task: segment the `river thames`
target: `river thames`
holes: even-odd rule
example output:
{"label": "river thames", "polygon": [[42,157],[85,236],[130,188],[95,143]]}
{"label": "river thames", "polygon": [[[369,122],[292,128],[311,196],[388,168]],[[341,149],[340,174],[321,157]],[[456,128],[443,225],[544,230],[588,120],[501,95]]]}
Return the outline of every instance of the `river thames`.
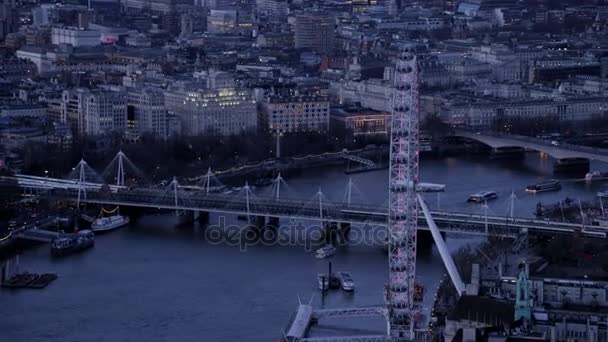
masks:
{"label": "river thames", "polygon": [[[42,291],[0,291],[0,329],[3,341],[79,341],[276,341],[297,306],[299,296],[303,302],[311,298],[316,308],[382,305],[383,288],[387,275],[387,257],[380,247],[362,245],[341,247],[332,259],[334,270],[350,270],[356,283],[355,293],[332,291],[322,299],[317,289],[316,274],[327,270],[327,260],[318,260],[301,245],[251,245],[244,251],[237,246],[206,242],[204,226],[176,228],[176,218],[170,214],[146,217],[123,229],[96,237],[96,245],[92,250],[58,259],[50,258],[49,245],[36,245],[21,253],[21,268],[36,272],[57,272],[59,279]],[[526,185],[554,177],[552,173],[553,160],[529,153],[523,161],[489,159],[485,157],[422,159],[420,181],[447,184],[446,193],[425,195],[430,208],[449,211],[482,213],[482,206],[466,203],[469,194],[484,190],[495,190],[500,198],[489,204],[488,214],[505,216],[509,209],[509,195],[515,191],[515,216],[532,217],[537,202],[548,204],[565,198],[590,200],[608,184],[600,182],[589,183],[561,177],[562,191],[534,195],[523,192]],[[350,175],[355,185],[351,201],[369,204],[386,204],[388,170],[346,175],[341,167],[308,169],[300,175],[286,179],[288,186],[281,190],[284,195],[314,200],[313,196],[321,189],[327,201],[343,201]],[[385,326],[379,318],[347,322],[324,321],[313,329],[312,334],[335,335],[351,335],[355,333],[382,333]],[[432,291],[443,275],[443,267],[437,252],[433,249],[418,254],[417,277],[427,288],[425,302],[432,302]],[[479,238],[448,236],[448,245],[453,249]],[[608,171],[608,165],[592,162],[590,169]],[[210,215],[210,224],[217,223],[218,215]],[[236,224],[236,218],[227,218]]]}

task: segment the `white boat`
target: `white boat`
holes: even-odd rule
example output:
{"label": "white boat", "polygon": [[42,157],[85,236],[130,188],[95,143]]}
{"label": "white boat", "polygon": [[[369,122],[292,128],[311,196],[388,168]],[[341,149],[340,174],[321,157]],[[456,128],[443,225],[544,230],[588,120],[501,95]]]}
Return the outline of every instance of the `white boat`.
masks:
{"label": "white boat", "polygon": [[320,248],[316,251],[316,258],[321,259],[334,255],[336,252],[336,248],[332,245],[327,245]]}
{"label": "white boat", "polygon": [[597,192],[597,197],[598,197],[602,199],[608,199],[608,190],[605,190]]}
{"label": "white boat", "polygon": [[604,228],[608,229],[608,219],[606,218],[596,218],[592,220],[592,226],[601,227],[599,228]]}
{"label": "white boat", "polygon": [[327,276],[327,275],[320,273],[317,276],[317,280],[319,289],[322,290],[327,290],[329,287],[329,280]]}
{"label": "white boat", "polygon": [[490,200],[495,199],[498,197],[496,192],[494,191],[483,191],[485,192],[481,192],[470,195],[468,199],[468,202],[481,203],[486,202]]}
{"label": "white boat", "polygon": [[353,291],[355,287],[355,284],[350,273],[348,272],[340,271],[342,272],[338,272],[338,276],[342,289],[346,291]]}
{"label": "white boat", "polygon": [[445,184],[429,183],[418,183],[416,187],[416,191],[421,192],[441,192],[445,191],[446,186]]}
{"label": "white boat", "polygon": [[593,172],[588,172],[585,176],[585,180],[588,181],[590,181],[600,179],[604,179],[608,178],[608,172],[592,171]]}
{"label": "white boat", "polygon": [[526,192],[530,192],[535,193],[550,191],[556,191],[561,189],[561,185],[559,181],[557,180],[548,180],[543,182],[535,184],[530,185],[526,187]]}
{"label": "white boat", "polygon": [[107,231],[119,228],[128,224],[130,220],[129,221],[129,217],[120,215],[111,215],[113,216],[102,217],[98,218],[92,223],[91,228],[94,232],[100,232]]}

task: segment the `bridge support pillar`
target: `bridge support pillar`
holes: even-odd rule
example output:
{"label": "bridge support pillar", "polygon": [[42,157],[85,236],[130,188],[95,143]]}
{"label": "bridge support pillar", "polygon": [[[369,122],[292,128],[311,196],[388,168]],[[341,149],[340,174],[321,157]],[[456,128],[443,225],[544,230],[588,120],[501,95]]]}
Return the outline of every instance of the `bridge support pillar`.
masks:
{"label": "bridge support pillar", "polygon": [[2,268],[2,277],[1,282],[3,283],[9,279],[10,279],[11,275],[10,263],[10,259],[4,263],[4,264]]}
{"label": "bridge support pillar", "polygon": [[339,234],[340,238],[343,242],[347,242],[351,228],[351,225],[352,224],[343,222],[339,224]]}
{"label": "bridge support pillar", "polygon": [[261,236],[262,240],[266,243],[271,243],[277,240],[278,236],[279,226],[279,217],[268,217],[266,223],[263,227],[261,231]]}
{"label": "bridge support pillar", "polygon": [[567,173],[580,174],[582,175],[590,171],[590,160],[586,158],[563,158],[557,160],[554,165],[554,173]]}
{"label": "bridge support pillar", "polygon": [[430,231],[423,230],[419,230],[417,234],[417,249],[420,251],[428,251],[432,250],[432,245],[433,247],[434,241],[432,235]]}
{"label": "bridge support pillar", "polygon": [[279,226],[280,222],[279,217],[268,217],[268,221],[265,227],[269,229],[274,229],[275,231],[279,229]]}
{"label": "bridge support pillar", "polygon": [[338,223],[336,222],[324,222],[323,227],[323,234],[325,243],[330,244],[336,244],[338,241],[337,237],[338,229]]}
{"label": "bridge support pillar", "polygon": [[209,222],[209,212],[200,210],[195,210],[193,219],[196,221],[198,221],[200,223],[205,224]]}
{"label": "bridge support pillar", "polygon": [[131,222],[135,222],[144,216],[146,209],[139,207],[126,206],[122,206],[120,207],[121,213],[128,215]]}
{"label": "bridge support pillar", "polygon": [[266,217],[264,216],[250,216],[249,219],[249,226],[250,226],[258,230],[261,230],[265,225]]}
{"label": "bridge support pillar", "polygon": [[190,210],[186,211],[182,211],[178,217],[178,226],[187,225],[194,222],[196,215],[195,211]]}
{"label": "bridge support pillar", "polygon": [[525,155],[525,150],[523,147],[515,146],[506,146],[502,147],[492,148],[491,153],[491,158],[505,158],[522,159]]}

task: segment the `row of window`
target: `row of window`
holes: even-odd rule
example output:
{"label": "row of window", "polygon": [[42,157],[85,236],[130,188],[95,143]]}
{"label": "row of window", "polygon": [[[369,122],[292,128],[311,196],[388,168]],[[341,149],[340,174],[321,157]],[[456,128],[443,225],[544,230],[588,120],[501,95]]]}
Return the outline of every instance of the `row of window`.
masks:
{"label": "row of window", "polygon": [[330,104],[326,103],[299,103],[297,104],[292,104],[276,105],[272,107],[275,108],[282,109],[297,108],[328,108]]}
{"label": "row of window", "polygon": [[[299,111],[297,112],[292,111],[290,112],[285,113],[285,111],[283,110],[273,110],[272,114],[293,114],[291,115],[297,114],[295,115],[303,113]],[[328,112],[328,110],[327,108],[323,109],[319,108],[320,109],[307,109],[303,112],[305,113],[326,112],[324,113]]]}
{"label": "row of window", "polygon": [[307,117],[305,118],[312,117],[326,117],[329,115],[326,113],[308,113],[310,114],[298,115],[278,115],[274,114],[273,113],[272,118],[278,118],[276,117],[283,118],[298,118]]}

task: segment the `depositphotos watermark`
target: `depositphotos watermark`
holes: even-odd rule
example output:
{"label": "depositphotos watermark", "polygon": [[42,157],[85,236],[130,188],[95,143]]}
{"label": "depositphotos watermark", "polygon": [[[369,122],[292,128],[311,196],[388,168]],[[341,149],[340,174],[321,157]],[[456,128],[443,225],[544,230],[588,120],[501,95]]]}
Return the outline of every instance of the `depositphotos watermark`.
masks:
{"label": "depositphotos watermark", "polygon": [[337,246],[344,245],[364,245],[377,246],[384,245],[388,239],[386,227],[367,225],[358,225],[354,226],[343,224],[325,224],[311,222],[309,223],[297,220],[290,220],[286,223],[275,225],[267,223],[261,227],[251,223],[239,224],[227,224],[226,216],[219,216],[216,223],[210,223],[205,229],[204,234],[206,241],[212,244],[224,244],[232,246],[238,246],[241,251],[246,251],[248,247],[260,245],[297,246],[303,246],[306,251],[311,251],[315,245],[321,242],[329,242]]}

